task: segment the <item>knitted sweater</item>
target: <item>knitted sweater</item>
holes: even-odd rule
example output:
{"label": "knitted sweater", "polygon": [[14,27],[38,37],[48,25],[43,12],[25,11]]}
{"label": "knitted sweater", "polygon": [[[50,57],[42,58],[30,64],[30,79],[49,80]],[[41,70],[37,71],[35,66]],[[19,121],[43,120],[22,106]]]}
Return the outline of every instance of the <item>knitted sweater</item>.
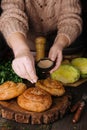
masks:
{"label": "knitted sweater", "polygon": [[22,33],[23,35],[27,36],[29,30],[30,31],[40,34],[41,33],[46,34],[55,30],[59,30],[58,31],[57,37],[59,35],[64,35],[68,38],[70,43],[72,43],[78,36],[81,33],[82,29],[82,21],[80,16],[81,12],[81,8],[80,5],[79,0],[2,0],[1,7],[3,11],[0,18],[0,30],[3,34],[6,39],[13,33],[18,32]]}

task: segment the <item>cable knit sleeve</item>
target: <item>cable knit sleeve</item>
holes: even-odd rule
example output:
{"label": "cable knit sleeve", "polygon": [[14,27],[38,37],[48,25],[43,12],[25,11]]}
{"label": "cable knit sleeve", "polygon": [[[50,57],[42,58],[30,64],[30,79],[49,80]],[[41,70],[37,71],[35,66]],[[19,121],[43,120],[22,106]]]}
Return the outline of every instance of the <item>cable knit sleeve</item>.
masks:
{"label": "cable knit sleeve", "polygon": [[24,12],[24,7],[25,9],[24,4],[24,0],[2,0],[1,7],[3,12],[2,13],[0,19],[0,30],[3,34],[5,37],[6,38],[7,38],[11,35],[10,34],[17,32],[19,32],[26,36],[27,35],[28,27],[28,19],[25,13]]}
{"label": "cable knit sleeve", "polygon": [[58,21],[58,35],[65,35],[69,40],[69,44],[70,44],[81,34],[82,30],[82,20],[80,16],[81,14],[81,7],[79,1],[80,0],[62,0],[61,7],[60,15]]}

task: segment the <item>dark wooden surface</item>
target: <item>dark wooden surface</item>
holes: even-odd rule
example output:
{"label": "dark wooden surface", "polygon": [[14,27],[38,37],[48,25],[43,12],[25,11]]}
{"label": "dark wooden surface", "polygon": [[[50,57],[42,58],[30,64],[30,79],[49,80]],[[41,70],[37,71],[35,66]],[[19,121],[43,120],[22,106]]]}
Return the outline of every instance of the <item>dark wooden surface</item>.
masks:
{"label": "dark wooden surface", "polygon": [[[17,122],[5,119],[3,119],[0,115],[0,130],[87,130],[87,105],[86,105],[84,110],[78,123],[74,124],[73,125],[72,120],[74,113],[67,113],[62,119],[58,120],[55,122],[51,124],[46,125],[42,124],[44,125],[32,125],[28,124],[18,123]],[[87,82],[85,82],[85,83],[75,88],[68,88],[68,92],[69,91],[72,93],[73,99],[72,98],[73,102],[75,102],[80,99],[83,93],[87,93]]]}

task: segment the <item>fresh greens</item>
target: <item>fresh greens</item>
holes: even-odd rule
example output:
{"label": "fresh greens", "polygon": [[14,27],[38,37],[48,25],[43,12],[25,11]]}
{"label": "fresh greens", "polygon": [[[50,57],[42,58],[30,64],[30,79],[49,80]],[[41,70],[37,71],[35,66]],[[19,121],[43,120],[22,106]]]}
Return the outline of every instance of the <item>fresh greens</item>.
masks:
{"label": "fresh greens", "polygon": [[0,64],[0,84],[4,83],[6,81],[10,81],[19,82],[23,82],[23,79],[21,78],[17,75],[16,74],[12,68],[11,63],[13,61],[9,60],[6,60],[8,61],[1,61]]}

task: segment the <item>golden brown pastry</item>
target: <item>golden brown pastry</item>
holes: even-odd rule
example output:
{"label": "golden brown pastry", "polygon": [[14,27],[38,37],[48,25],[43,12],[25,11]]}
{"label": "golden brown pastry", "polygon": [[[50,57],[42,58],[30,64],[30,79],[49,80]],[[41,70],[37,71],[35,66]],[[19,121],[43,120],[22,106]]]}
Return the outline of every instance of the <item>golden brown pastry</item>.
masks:
{"label": "golden brown pastry", "polygon": [[29,88],[21,95],[17,98],[17,101],[18,105],[24,109],[29,110],[27,111],[41,112],[46,110],[49,109],[52,104],[52,99],[50,94],[43,90],[39,88],[33,87],[34,88]]}
{"label": "golden brown pastry", "polygon": [[25,84],[23,83],[15,83],[12,81],[6,81],[6,82],[0,85],[0,100],[8,100],[16,97],[23,93],[26,89],[27,88]]}
{"label": "golden brown pastry", "polygon": [[37,87],[39,87],[43,89],[49,93],[54,96],[62,96],[65,92],[65,90],[62,84],[62,83],[59,82],[59,81],[51,79],[52,78],[48,78],[44,80],[38,80],[36,84],[34,85]]}

